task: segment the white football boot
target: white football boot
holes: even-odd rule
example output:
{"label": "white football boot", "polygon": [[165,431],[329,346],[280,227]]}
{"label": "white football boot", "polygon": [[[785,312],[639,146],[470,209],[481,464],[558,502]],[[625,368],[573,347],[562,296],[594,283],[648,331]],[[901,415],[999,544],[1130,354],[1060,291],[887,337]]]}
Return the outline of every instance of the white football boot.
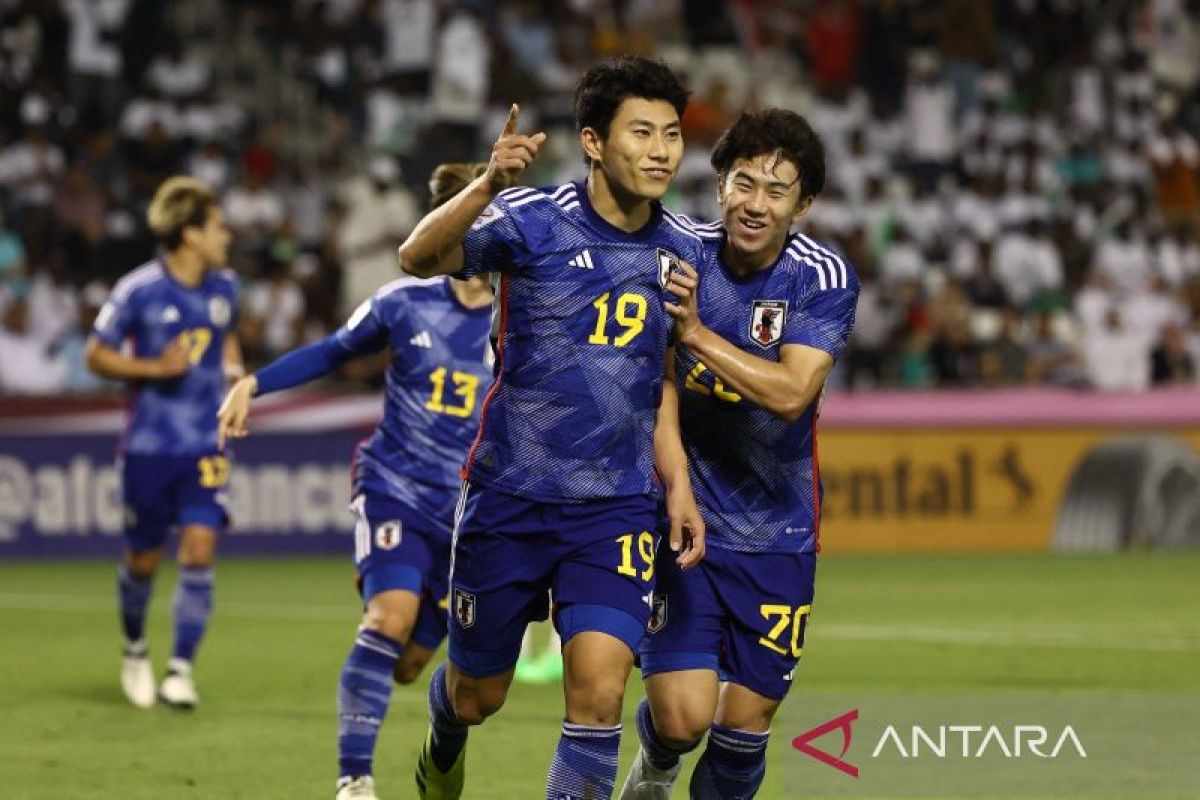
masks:
{"label": "white football boot", "polygon": [[175,708],[189,710],[198,705],[199,699],[192,676],[192,668],[189,662],[173,658],[168,663],[168,668],[159,690],[159,698],[168,705]]}
{"label": "white football boot", "polygon": [[637,755],[619,795],[617,800],[669,800],[673,786],[681,771],[682,758],[670,770],[659,770],[650,761],[640,746]]}
{"label": "white football boot", "polygon": [[375,790],[373,778],[367,775],[355,777],[344,782],[340,782],[334,800],[378,800]]}
{"label": "white football boot", "polygon": [[156,697],[153,670],[144,641],[128,643],[124,646],[121,670],[121,685],[126,698],[135,706],[142,709],[154,707]]}

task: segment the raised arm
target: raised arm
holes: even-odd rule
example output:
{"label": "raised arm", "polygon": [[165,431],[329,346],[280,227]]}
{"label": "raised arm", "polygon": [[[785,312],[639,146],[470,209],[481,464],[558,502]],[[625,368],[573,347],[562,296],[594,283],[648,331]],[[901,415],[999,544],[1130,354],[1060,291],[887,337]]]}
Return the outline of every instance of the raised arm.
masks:
{"label": "raised arm", "polygon": [[662,386],[662,396],[656,419],[654,435],[654,448],[656,468],[666,491],[668,517],[670,521],[669,545],[672,551],[678,553],[677,562],[684,570],[698,564],[705,554],[705,527],[694,497],[688,472],[686,455],[682,444],[678,406],[678,391],[674,379],[674,349],[668,351],[666,371]]}
{"label": "raised arm", "polygon": [[686,346],[718,378],[730,389],[785,421],[795,421],[818,395],[834,363],[833,355],[821,349],[799,344],[784,344],[780,349],[780,358],[778,362],[758,357],[744,351],[703,325],[696,305],[697,273],[690,265],[684,264],[672,276],[670,290],[681,299],[677,305],[667,304],[667,310],[675,317],[677,340]]}
{"label": "raised arm", "polygon": [[516,133],[519,107],[513,103],[501,134],[495,142],[486,172],[449,200],[423,218],[398,250],[399,266],[406,273],[423,278],[459,272],[463,263],[462,240],[471,226],[493,200],[498,192],[516,183],[522,171],[532,163],[546,137],[543,132],[527,136]]}

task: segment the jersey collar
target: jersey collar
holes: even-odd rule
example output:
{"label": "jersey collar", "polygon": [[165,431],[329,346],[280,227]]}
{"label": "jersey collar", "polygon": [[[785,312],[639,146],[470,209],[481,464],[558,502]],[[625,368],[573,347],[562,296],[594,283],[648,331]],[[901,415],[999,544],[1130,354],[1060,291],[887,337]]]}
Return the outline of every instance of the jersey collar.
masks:
{"label": "jersey collar", "polygon": [[637,230],[632,232],[626,231],[611,224],[596,212],[590,201],[588,194],[587,180],[575,183],[577,196],[584,216],[590,225],[607,238],[620,241],[639,241],[651,239],[658,230],[663,214],[661,203],[657,200],[651,201],[651,214],[646,224]]}

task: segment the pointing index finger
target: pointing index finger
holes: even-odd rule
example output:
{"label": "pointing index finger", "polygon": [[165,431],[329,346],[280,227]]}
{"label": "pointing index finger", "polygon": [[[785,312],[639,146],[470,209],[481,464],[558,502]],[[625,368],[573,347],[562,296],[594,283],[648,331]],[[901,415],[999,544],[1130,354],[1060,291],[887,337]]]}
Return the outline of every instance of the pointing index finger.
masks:
{"label": "pointing index finger", "polygon": [[519,105],[513,102],[510,108],[502,133],[503,136],[510,136],[516,133],[517,120],[520,112]]}

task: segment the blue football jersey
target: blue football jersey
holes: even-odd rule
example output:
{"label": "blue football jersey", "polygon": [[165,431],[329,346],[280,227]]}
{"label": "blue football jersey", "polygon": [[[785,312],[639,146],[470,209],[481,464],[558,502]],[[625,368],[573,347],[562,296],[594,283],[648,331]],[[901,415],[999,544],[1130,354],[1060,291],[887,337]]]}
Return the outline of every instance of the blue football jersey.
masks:
{"label": "blue football jersey", "polygon": [[[707,529],[708,546],[748,552],[812,552],[818,549],[821,492],[818,463],[816,429],[819,398],[809,405],[797,421],[789,423],[758,407],[721,383],[686,347],[677,347],[676,371],[680,394],[681,428],[693,486]],[[747,353],[777,362],[782,345],[797,344],[825,350],[836,359],[843,350],[854,321],[859,283],[852,266],[844,258],[805,235],[792,235],[777,263],[744,279],[735,277],[722,261],[723,229],[716,225],[696,227],[705,239],[705,257],[700,271],[699,312],[706,326]]]}
{"label": "blue football jersey", "polygon": [[659,492],[653,457],[653,433],[672,318],[662,308],[666,275],[677,258],[699,264],[703,243],[683,222],[655,202],[650,222],[632,234],[612,226],[590,207],[585,184],[567,184],[551,189],[513,188],[501,192],[464,237],[464,274],[499,272],[498,377],[484,405],[479,437],[463,473],[473,482],[533,500],[574,502]]}
{"label": "blue football jersey", "polygon": [[392,358],[387,372],[383,418],[370,438],[361,445],[355,459],[355,492],[368,491],[394,499],[422,513],[431,524],[444,523],[444,530],[429,532],[449,535],[453,510],[460,488],[459,469],[477,431],[482,401],[492,382],[489,336],[492,308],[466,309],[452,292],[449,277],[426,280],[407,278],[390,283],[361,305],[335,336],[336,341],[350,352],[363,355],[390,346]]}
{"label": "blue football jersey", "polygon": [[180,340],[188,350],[192,368],[175,379],[132,382],[128,424],[121,440],[121,452],[163,455],[185,455],[209,453],[217,450],[217,413],[225,386],[223,358],[225,340],[236,324],[237,280],[230,270],[209,270],[198,287],[185,287],[172,277],[163,261],[155,259],[125,275],[114,287],[96,319],[93,334],[103,344],[119,351],[128,340],[136,358],[156,358],[172,341]]}

